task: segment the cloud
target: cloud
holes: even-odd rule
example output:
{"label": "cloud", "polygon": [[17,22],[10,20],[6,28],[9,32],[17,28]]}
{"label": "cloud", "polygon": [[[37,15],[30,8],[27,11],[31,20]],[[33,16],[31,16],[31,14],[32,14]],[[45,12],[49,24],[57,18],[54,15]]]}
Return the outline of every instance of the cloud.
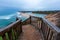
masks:
{"label": "cloud", "polygon": [[53,9],[53,10],[57,9],[55,10],[60,9],[60,0],[0,0],[0,7],[1,5],[0,9],[3,9],[3,7],[11,7],[20,9],[25,10],[50,10]]}

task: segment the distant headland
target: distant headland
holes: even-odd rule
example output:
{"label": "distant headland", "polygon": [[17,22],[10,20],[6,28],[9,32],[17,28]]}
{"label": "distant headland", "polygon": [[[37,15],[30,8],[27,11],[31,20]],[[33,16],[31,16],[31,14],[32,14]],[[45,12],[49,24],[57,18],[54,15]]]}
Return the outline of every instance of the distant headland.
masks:
{"label": "distant headland", "polygon": [[30,12],[35,13],[41,13],[47,14],[51,13],[49,14],[54,13],[60,12],[60,10],[52,10],[50,11],[17,11],[19,12],[26,13]]}

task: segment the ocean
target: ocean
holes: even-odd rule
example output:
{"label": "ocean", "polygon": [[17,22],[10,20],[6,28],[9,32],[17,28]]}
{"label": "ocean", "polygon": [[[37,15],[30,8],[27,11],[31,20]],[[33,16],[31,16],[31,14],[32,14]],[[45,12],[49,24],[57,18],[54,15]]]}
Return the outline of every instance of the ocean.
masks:
{"label": "ocean", "polygon": [[[20,15],[17,15],[17,11],[18,13],[19,9],[13,8],[5,8],[4,10],[0,10],[0,28],[3,28],[16,21],[16,17]],[[38,14],[33,15],[36,16],[41,17],[45,14],[39,14],[41,15]],[[21,17],[19,18],[23,21],[27,19],[28,18],[22,17]]]}
{"label": "ocean", "polygon": [[16,20],[16,13],[18,10],[14,8],[5,8],[5,9],[0,11],[0,28],[4,28],[5,27],[13,22],[17,21]]}

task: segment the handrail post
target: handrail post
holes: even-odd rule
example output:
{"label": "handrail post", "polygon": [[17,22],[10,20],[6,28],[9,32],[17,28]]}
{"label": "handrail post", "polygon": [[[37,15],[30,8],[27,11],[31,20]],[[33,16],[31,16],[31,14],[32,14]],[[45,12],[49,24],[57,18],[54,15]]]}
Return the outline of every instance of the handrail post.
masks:
{"label": "handrail post", "polygon": [[18,17],[16,17],[16,22],[18,19]]}
{"label": "handrail post", "polygon": [[2,36],[3,40],[6,40],[6,38],[5,34]]}
{"label": "handrail post", "polygon": [[31,15],[30,17],[30,25],[31,23]]}
{"label": "handrail post", "polygon": [[41,20],[41,29],[42,31],[43,22],[42,17]]}
{"label": "handrail post", "polygon": [[22,31],[22,20],[20,21],[21,27],[20,26],[21,29],[21,33]]}

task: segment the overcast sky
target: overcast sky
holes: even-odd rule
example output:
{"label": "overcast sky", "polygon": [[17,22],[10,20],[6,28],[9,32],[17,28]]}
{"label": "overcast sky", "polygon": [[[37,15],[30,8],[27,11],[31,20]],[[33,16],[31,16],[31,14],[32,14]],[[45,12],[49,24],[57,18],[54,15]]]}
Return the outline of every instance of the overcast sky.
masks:
{"label": "overcast sky", "polygon": [[[4,19],[5,18],[5,19],[9,19],[12,14],[14,15],[17,11],[38,11],[38,10],[43,10],[44,11],[44,10],[60,10],[60,0],[0,0],[0,19],[2,19],[3,18]],[[8,14],[8,17],[7,17]],[[14,14],[13,14],[14,13]],[[10,15],[10,16],[9,15]]]}
{"label": "overcast sky", "polygon": [[0,11],[5,9],[5,7],[9,7],[8,8],[10,7],[19,9],[24,10],[59,10],[60,8],[60,0],[0,0]]}

